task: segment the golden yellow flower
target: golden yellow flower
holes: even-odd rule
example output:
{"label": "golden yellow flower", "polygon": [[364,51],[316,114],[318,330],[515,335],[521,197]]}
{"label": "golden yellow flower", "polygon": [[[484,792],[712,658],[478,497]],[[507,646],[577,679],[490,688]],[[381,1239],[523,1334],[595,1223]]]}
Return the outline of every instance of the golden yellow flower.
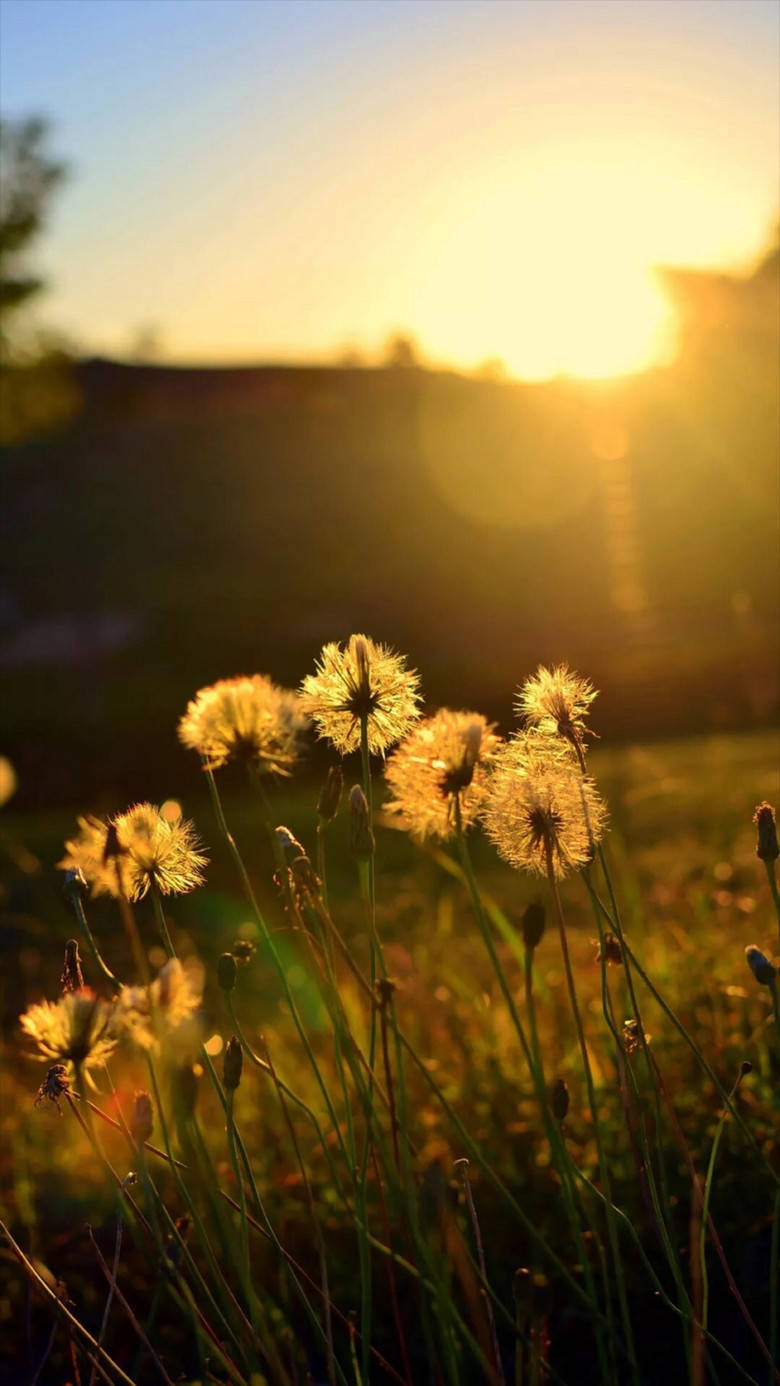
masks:
{"label": "golden yellow flower", "polygon": [[43,1001],[30,1006],[20,1018],[22,1029],[36,1042],[40,1058],[48,1062],[54,1061],[84,1070],[104,1064],[115,1048],[117,1041],[114,1024],[115,1014],[113,1006],[98,997],[90,988],[83,987],[78,990],[67,992],[56,1002]]}
{"label": "golden yellow flower", "polygon": [[204,757],[210,768],[215,769],[232,759],[245,759],[261,773],[288,775],[300,753],[302,736],[309,724],[298,693],[275,685],[269,677],[260,674],[249,677],[242,676],[224,680],[200,690],[191,702],[179,724],[178,735],[183,744]]}
{"label": "golden yellow flower", "polygon": [[487,767],[500,743],[493,726],[477,713],[443,709],[416,726],[389,758],[385,774],[394,796],[385,808],[399,816],[404,826],[418,841],[430,836],[445,840],[455,832],[455,795],[459,799],[461,818],[464,829],[474,822],[483,807],[487,790]]}
{"label": "golden yellow flower", "polygon": [[170,958],[149,986],[122,986],[115,1002],[117,1031],[125,1035],[144,1049],[157,1049],[161,1037],[166,1037],[193,1018],[200,1005],[203,985],[203,968],[194,960],[189,960],[184,966],[178,958]]}
{"label": "golden yellow flower", "polygon": [[105,822],[90,816],[79,819],[79,835],[66,843],[66,854],[59,864],[61,868],[80,870],[89,884],[93,895],[108,894],[118,897],[120,893],[118,874],[121,878],[122,893],[131,901],[140,900],[154,884],[163,895],[187,893],[203,883],[206,858],[199,850],[200,845],[193,824],[189,821],[169,815],[163,816],[156,806],[142,802]]}
{"label": "golden yellow flower", "polygon": [[302,701],[305,710],[317,724],[320,737],[329,739],[341,755],[359,749],[361,744],[361,720],[366,719],[369,752],[382,754],[402,737],[419,717],[419,675],[407,667],[405,659],[386,646],[360,634],[352,636],[343,647],[334,641],[324,647],[316,666],[318,672],[305,678],[302,687]]}
{"label": "golden yellow flower", "polygon": [[550,669],[541,665],[535,676],[526,680],[519,692],[515,705],[517,713],[524,718],[527,726],[559,735],[576,747],[582,747],[586,728],[584,720],[597,693],[593,685],[562,664]]}
{"label": "golden yellow flower", "polygon": [[502,857],[515,867],[542,875],[547,874],[549,857],[555,877],[560,877],[588,863],[606,827],[606,809],[591,779],[583,775],[571,753],[556,753],[555,744],[550,738],[520,734],[504,744],[496,754],[483,818],[486,830]]}

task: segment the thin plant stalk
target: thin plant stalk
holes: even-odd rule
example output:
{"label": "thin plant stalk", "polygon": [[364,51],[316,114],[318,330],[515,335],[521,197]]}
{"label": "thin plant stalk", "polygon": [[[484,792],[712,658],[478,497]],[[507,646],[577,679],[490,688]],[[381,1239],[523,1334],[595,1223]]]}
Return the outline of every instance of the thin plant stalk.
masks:
{"label": "thin plant stalk", "polygon": [[552,847],[548,837],[545,844],[548,880],[553,899],[571,1008],[575,1024],[593,1121],[601,1176],[607,1201],[607,1219],[608,1233],[615,1267],[618,1298],[625,1337],[625,1345],[634,1382],[639,1385],[639,1371],[634,1344],[621,1255],[612,1209],[609,1170],[605,1152],[589,1055],[579,1008],[568,946],[564,916],[553,865]]}

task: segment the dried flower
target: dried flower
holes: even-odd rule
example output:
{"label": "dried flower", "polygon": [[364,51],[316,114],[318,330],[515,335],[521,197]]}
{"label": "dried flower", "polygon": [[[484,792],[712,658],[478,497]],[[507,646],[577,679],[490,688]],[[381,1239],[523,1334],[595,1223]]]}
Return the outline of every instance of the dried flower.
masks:
{"label": "dried flower", "polygon": [[[637,1051],[640,1047],[642,1043],[642,1033],[637,1019],[626,1019],[622,1028],[622,1035],[625,1052],[631,1054]],[[644,1043],[648,1045],[652,1037],[646,1033],[644,1035]]]}
{"label": "dried flower", "polygon": [[309,723],[297,692],[276,686],[268,676],[259,674],[222,680],[199,691],[190,703],[178,726],[178,737],[184,745],[200,754],[212,771],[233,759],[245,761],[261,774],[289,775],[300,754],[302,738]]}
{"label": "dried flower", "polygon": [[142,1147],[151,1137],[153,1130],[153,1108],[151,1098],[148,1092],[142,1090],[135,1093],[133,1108],[129,1123],[129,1129],[138,1146]]}
{"label": "dried flower", "polygon": [[610,931],[605,931],[603,935],[603,943],[596,939],[590,940],[597,946],[596,961],[600,962],[604,960],[607,964],[622,965],[624,960],[622,946],[619,939]]}
{"label": "dried flower", "polygon": [[62,869],[80,871],[89,883],[93,895],[108,894],[118,897],[122,892],[131,902],[141,899],[154,884],[163,895],[187,893],[203,883],[206,858],[202,853],[193,824],[187,820],[163,817],[157,807],[148,803],[139,803],[106,822],[90,816],[79,818],[79,835],[66,843],[66,855],[59,864]]}
{"label": "dried flower", "polygon": [[745,949],[746,961],[757,981],[761,984],[772,988],[776,985],[777,969],[757,946],[750,946]]}
{"label": "dried flower", "polygon": [[550,669],[541,665],[536,674],[522,685],[516,703],[516,712],[524,718],[527,726],[556,734],[578,748],[582,747],[586,729],[584,720],[597,693],[592,684],[562,664]]}
{"label": "dried flower", "polygon": [[484,816],[486,829],[502,857],[515,867],[539,874],[548,874],[548,860],[557,878],[588,863],[606,827],[606,809],[592,781],[583,774],[570,756],[557,756],[548,749],[548,742],[541,738],[518,735],[502,746],[496,754]]}
{"label": "dried flower", "polygon": [[84,982],[78,940],[72,939],[66,942],[65,949],[63,969],[60,979],[60,986],[63,993],[78,991],[84,989]]}
{"label": "dried flower", "polygon": [[99,997],[89,988],[85,987],[67,992],[55,1003],[44,1001],[29,1006],[20,1019],[22,1029],[35,1041],[41,1058],[84,1070],[104,1064],[115,1048],[117,1043],[114,1008]]}
{"label": "dried flower", "polygon": [[49,1068],[45,1079],[38,1089],[34,1105],[38,1107],[46,1100],[53,1102],[61,1116],[62,1112],[59,1101],[60,1097],[69,1091],[69,1082],[67,1074],[67,1066],[63,1064],[57,1064]]}
{"label": "dried flower", "polygon": [[256,945],[251,939],[238,939],[233,944],[230,950],[233,956],[239,964],[245,964],[250,962],[256,951]]}
{"label": "dried flower", "polygon": [[756,807],[752,822],[757,826],[757,839],[756,854],[759,859],[769,862],[777,859],[780,854],[780,846],[778,842],[774,807],[765,800]]}
{"label": "dried flower", "polygon": [[447,839],[456,829],[455,798],[457,794],[462,825],[465,829],[479,816],[487,791],[487,767],[500,743],[493,726],[477,713],[442,710],[415,727],[388,759],[385,777],[394,796],[385,807],[389,812],[399,815],[404,826],[417,841],[430,837]]}
{"label": "dried flower", "polygon": [[361,721],[366,718],[369,752],[382,754],[400,739],[419,716],[419,675],[406,667],[406,660],[387,647],[361,635],[353,635],[343,647],[334,642],[325,645],[316,666],[318,672],[305,678],[302,687],[303,707],[317,725],[320,737],[329,739],[341,755],[359,749],[361,744]]}
{"label": "dried flower", "polygon": [[317,811],[317,816],[321,823],[325,824],[334,820],[338,812],[343,790],[343,773],[339,765],[329,767],[326,778],[318,800]]}
{"label": "dried flower", "polygon": [[117,1028],[144,1049],[156,1049],[161,1038],[176,1030],[195,1014],[200,1004],[203,976],[200,964],[190,961],[185,968],[178,958],[170,958],[150,986],[122,986],[115,1002]]}

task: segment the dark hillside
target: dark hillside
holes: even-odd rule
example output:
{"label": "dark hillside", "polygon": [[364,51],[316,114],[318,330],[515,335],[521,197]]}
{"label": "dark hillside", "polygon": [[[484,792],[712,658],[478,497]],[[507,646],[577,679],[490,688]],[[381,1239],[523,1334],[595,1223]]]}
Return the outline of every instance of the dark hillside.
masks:
{"label": "dark hillside", "polygon": [[[172,729],[190,693],[221,675],[262,670],[293,684],[308,670],[322,642],[363,629],[404,649],[424,671],[429,703],[477,704],[507,723],[513,686],[541,660],[569,659],[603,687],[599,726],[616,736],[764,723],[776,713],[778,660],[777,327],[696,332],[677,366],[617,383],[510,384],[413,369],[179,369],[87,361],[76,368],[83,407],[70,429],[4,453],[0,665],[5,690],[4,749],[17,761],[24,800],[80,801],[102,790],[160,794],[181,762]],[[771,280],[759,321],[771,324],[776,280]],[[685,280],[686,310],[697,321],[696,293]]]}

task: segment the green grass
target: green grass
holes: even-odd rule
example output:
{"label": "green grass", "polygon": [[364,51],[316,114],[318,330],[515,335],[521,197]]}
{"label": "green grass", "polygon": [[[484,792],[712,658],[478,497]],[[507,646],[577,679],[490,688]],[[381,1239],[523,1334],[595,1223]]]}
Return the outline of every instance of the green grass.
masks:
{"label": "green grass", "polygon": [[[604,1378],[588,1296],[592,1287],[605,1318],[619,1319],[613,1266],[603,1287],[599,1257],[612,1258],[603,1205],[584,1180],[604,1185],[552,916],[534,959],[535,1009],[545,1084],[564,1077],[571,1097],[561,1143],[549,1141],[529,1069],[452,854],[419,849],[380,821],[377,831],[377,926],[395,993],[398,1026],[422,1062],[404,1059],[406,1131],[413,1147],[396,1175],[386,1111],[374,1092],[371,1122],[377,1167],[369,1160],[364,1187],[370,1239],[373,1343],[405,1379],[398,1323],[403,1322],[412,1381],[491,1381],[491,1356],[472,1225],[453,1163],[466,1154],[507,1381],[531,1382],[542,1357],[553,1381],[595,1383]],[[728,1261],[759,1330],[768,1341],[773,1181],[766,1162],[778,1169],[778,1045],[768,989],[757,985],[743,961],[746,944],[777,954],[777,926],[765,873],[754,852],[753,806],[777,795],[778,738],[755,734],[612,748],[594,743],[590,765],[612,809],[607,849],[628,943],[723,1087],[730,1091],[744,1059],[754,1065],[735,1100],[746,1130],[724,1112],[722,1097],[669,1017],[635,975],[645,1028],[670,1107],[658,1098],[640,1052],[619,1065],[604,1019],[594,917],[581,880],[566,880],[562,899],[617,1216],[619,1253],[642,1385],[698,1381],[693,1336],[668,1304],[696,1291],[695,1257],[701,1242],[687,1158],[704,1181],[715,1135],[720,1140],[708,1201]],[[281,1108],[273,1079],[246,1061],[234,1108],[271,1238],[251,1231],[248,1247],[257,1295],[258,1341],[271,1340],[290,1379],[327,1380],[322,1300],[306,1278],[320,1284],[321,1264],[311,1206],[324,1235],[331,1299],[341,1315],[367,1321],[354,1220],[344,1207],[352,1140],[359,1164],[365,1141],[365,1076],[343,1043],[334,1051],[334,1024],[298,916],[280,898],[257,804],[228,773],[224,801],[305,1031],[341,1121],[341,1141],[330,1131],[324,1149],[302,1107]],[[73,1115],[31,1105],[44,1069],[24,1055],[15,1019],[28,1002],[57,994],[63,942],[76,931],[52,869],[74,824],[61,814],[23,818],[7,812],[2,820],[4,959],[1,1189],[5,1218],[26,1250],[66,1281],[75,1314],[97,1334],[107,1291],[83,1227],[89,1221],[109,1263],[114,1249],[116,1198]],[[203,1035],[229,1037],[234,1027],[215,981],[216,959],[240,936],[258,943],[253,961],[240,969],[233,1005],[249,1044],[263,1055],[266,1044],[279,1078],[329,1127],[323,1097],[290,1016],[270,951],[244,899],[205,795],[186,804],[213,857],[205,889],[173,903],[167,917],[178,953],[199,955],[206,969]],[[210,1171],[192,1123],[171,1131],[232,1290],[247,1307],[245,1221],[210,1202],[215,1184],[252,1209],[255,1191],[236,1180],[238,1149],[226,1134],[224,1113],[206,1075],[198,1081],[198,1114]],[[507,921],[493,933],[502,974],[524,1027],[529,1027],[519,929],[522,912],[546,887],[501,866],[490,845],[475,834],[473,852],[479,889]],[[50,1334],[50,1309],[29,1297],[15,1261],[0,1261],[0,1310],[6,1349],[31,1377]],[[327,842],[331,911],[359,971],[369,971],[369,943],[343,811]],[[210,1364],[198,1356],[187,1311],[162,1294],[150,1334],[173,1379],[228,1380],[215,1347]],[[709,1324],[749,1379],[764,1384],[769,1374],[708,1241]],[[159,1269],[126,1225],[119,1284],[140,1320],[146,1317]],[[273,790],[274,818],[290,826],[314,858],[315,784],[290,782]],[[116,1301],[105,1346],[134,1381],[161,1380]],[[104,956],[122,979],[133,971],[114,905],[96,901],[88,915]],[[367,1053],[369,1039],[366,1001],[346,966],[337,968],[343,1020]],[[332,1326],[339,1369],[351,1383],[366,1363],[360,1345],[337,1315]],[[607,1367],[617,1382],[632,1380],[624,1331],[604,1329]],[[183,1212],[182,1192],[163,1161],[149,1157],[149,1170],[172,1217]],[[149,1084],[138,1057],[116,1065],[119,1100],[128,1112],[135,1089]],[[40,1383],[70,1380],[68,1336],[59,1329]],[[606,974],[617,1025],[633,1014],[623,967]],[[705,1379],[725,1383],[745,1378],[716,1347]],[[122,1137],[105,1127],[104,1148],[122,1178],[130,1166]],[[636,1164],[645,1143],[656,1185],[648,1193]],[[146,942],[156,939],[150,904],[136,912]],[[194,1261],[208,1280],[206,1254],[191,1231]],[[651,1208],[660,1199],[670,1257]],[[523,1356],[516,1359],[513,1320],[522,1328]],[[370,1381],[392,1379],[373,1357]],[[395,1248],[392,1284],[388,1258],[376,1243]],[[390,1026],[390,1066],[400,1075]],[[571,1207],[580,1223],[580,1242],[572,1234]],[[345,1104],[337,1058],[351,1099]]]}

